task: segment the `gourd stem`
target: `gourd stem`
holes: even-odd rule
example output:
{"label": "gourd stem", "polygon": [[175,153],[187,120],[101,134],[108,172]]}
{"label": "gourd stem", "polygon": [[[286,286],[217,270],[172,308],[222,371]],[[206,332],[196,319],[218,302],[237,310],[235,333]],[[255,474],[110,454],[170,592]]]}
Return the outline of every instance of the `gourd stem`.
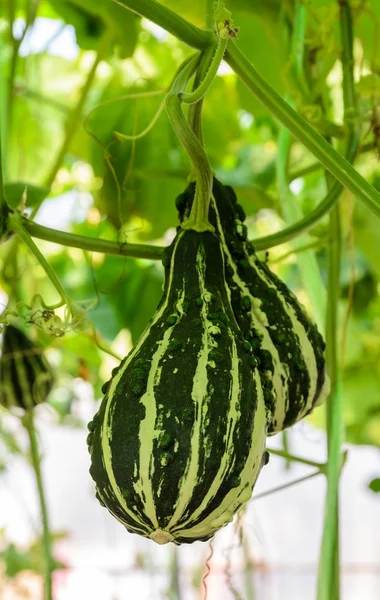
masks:
{"label": "gourd stem", "polygon": [[[190,127],[199,140],[199,141],[203,147],[202,117],[203,99],[202,97],[199,101],[189,106],[188,115],[188,122]],[[194,82],[194,89],[198,88],[199,82],[203,80],[209,70],[215,51],[217,45],[211,44],[208,49],[203,52],[197,70]]]}
{"label": "gourd stem", "polygon": [[228,39],[221,39],[219,38],[217,46],[208,70],[204,78],[198,87],[194,91],[187,93],[182,91],[179,95],[180,100],[188,104],[193,104],[202,99],[205,95],[216,76],[219,67],[224,55],[228,43]]}
{"label": "gourd stem", "polygon": [[55,288],[61,299],[61,302],[50,308],[57,308],[66,303],[69,308],[71,303],[69,298],[60,283],[57,277],[41,252],[35,244],[28,232],[24,229],[19,215],[16,213],[9,216],[9,229],[14,232],[19,236],[35,257],[44,270],[46,274]]}
{"label": "gourd stem", "polygon": [[41,460],[39,451],[34,419],[33,409],[29,409],[24,416],[22,420],[29,437],[31,456],[33,467],[35,474],[42,519],[43,533],[44,571],[44,600],[52,600],[52,582],[53,562],[48,514],[41,470]]}
{"label": "gourd stem", "polygon": [[198,66],[200,58],[200,54],[196,54],[185,61],[181,66],[174,79],[166,100],[167,113],[177,137],[181,142],[190,159],[195,176],[196,188],[195,195],[189,219],[182,223],[181,227],[184,229],[192,229],[199,232],[206,231],[215,231],[208,219],[209,204],[212,191],[212,170],[206,153],[197,137],[191,129],[182,111],[181,102],[179,95],[186,87],[189,80]]}

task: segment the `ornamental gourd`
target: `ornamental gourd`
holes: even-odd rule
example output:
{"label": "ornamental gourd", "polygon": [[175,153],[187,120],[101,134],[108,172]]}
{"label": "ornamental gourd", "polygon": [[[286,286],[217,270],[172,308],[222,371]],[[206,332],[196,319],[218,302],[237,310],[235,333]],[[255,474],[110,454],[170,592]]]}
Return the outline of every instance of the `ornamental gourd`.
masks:
{"label": "ornamental gourd", "polygon": [[[214,177],[209,217],[220,239],[224,254],[226,279],[230,292],[230,298],[235,317],[245,337],[250,343],[259,361],[259,368],[264,386],[267,407],[272,413],[272,419],[268,426],[268,434],[274,434],[292,425],[311,412],[316,405],[322,403],[329,391],[329,380],[325,372],[324,350],[325,344],[322,337],[291,291],[256,255],[253,247],[247,240],[244,209],[238,204],[235,192],[230,186],[224,186]],[[176,203],[181,220],[189,214],[194,196],[195,186],[192,182],[177,199]]]}
{"label": "ornamental gourd", "polygon": [[165,283],[162,299],[148,326],[130,353],[113,373],[112,378],[104,388],[105,395],[99,411],[90,424],[88,441],[92,464],[90,472],[96,484],[97,498],[129,531],[140,534],[162,544],[172,541],[177,544],[209,539],[219,529],[232,520],[235,513],[251,496],[254,483],[265,460],[266,416],[263,387],[251,346],[244,338],[232,311],[225,276],[223,253],[218,238],[211,232],[179,231],[165,256]]}
{"label": "ornamental gourd", "polygon": [[0,359],[0,404],[9,409],[13,406],[28,410],[45,401],[53,385],[53,376],[52,371],[43,353],[42,349],[28,338],[23,331],[12,325],[4,326],[2,337],[2,347]]}

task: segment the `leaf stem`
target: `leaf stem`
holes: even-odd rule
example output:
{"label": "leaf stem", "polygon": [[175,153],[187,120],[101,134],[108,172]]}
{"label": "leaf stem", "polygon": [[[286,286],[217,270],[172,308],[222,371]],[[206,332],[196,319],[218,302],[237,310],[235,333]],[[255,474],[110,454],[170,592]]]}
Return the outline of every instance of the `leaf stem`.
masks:
{"label": "leaf stem", "polygon": [[168,116],[172,124],[174,130],[190,159],[194,173],[196,185],[195,196],[189,218],[180,225],[184,229],[192,229],[199,232],[206,231],[213,231],[213,227],[208,220],[209,204],[212,191],[212,172],[208,157],[199,140],[189,125],[182,110],[179,94],[186,89],[186,85],[199,64],[200,54],[195,54],[184,62],[179,69],[167,97],[166,104]]}
{"label": "leaf stem", "polygon": [[35,244],[28,232],[24,228],[19,214],[14,213],[9,216],[9,229],[17,234],[29,249],[43,269],[61,298],[61,302],[54,306],[57,308],[65,304],[70,307],[71,301],[62,287],[57,277],[45,258],[44,256]]}
{"label": "leaf stem", "polygon": [[44,567],[44,577],[45,583],[44,596],[44,600],[52,600],[52,582],[53,562],[48,514],[41,469],[41,460],[39,451],[34,419],[33,409],[27,411],[22,420],[28,434],[29,438],[32,462],[35,474],[37,487],[42,519],[43,535]]}
{"label": "leaf stem", "polygon": [[202,99],[205,95],[216,76],[219,67],[224,55],[228,43],[228,39],[219,39],[217,47],[205,77],[198,87],[193,91],[188,93],[184,92],[180,93],[179,96],[180,100],[188,104],[192,104],[197,102]]}
{"label": "leaf stem", "polygon": [[289,488],[299,483],[304,482],[322,473],[319,469],[306,476],[303,476],[289,482],[289,483],[277,486],[271,489],[253,496],[253,501],[269,495]]}
{"label": "leaf stem", "polygon": [[83,249],[89,251],[126,257],[141,258],[156,260],[161,260],[164,248],[158,246],[139,244],[118,243],[107,240],[74,234],[52,229],[38,224],[23,217],[22,222],[23,228],[33,237],[65,246]]}
{"label": "leaf stem", "polygon": [[272,454],[283,458],[288,461],[293,462],[297,462],[305,465],[312,466],[316,468],[321,472],[325,472],[326,465],[325,463],[321,463],[300,457],[289,453],[283,450],[268,448],[266,449]]}

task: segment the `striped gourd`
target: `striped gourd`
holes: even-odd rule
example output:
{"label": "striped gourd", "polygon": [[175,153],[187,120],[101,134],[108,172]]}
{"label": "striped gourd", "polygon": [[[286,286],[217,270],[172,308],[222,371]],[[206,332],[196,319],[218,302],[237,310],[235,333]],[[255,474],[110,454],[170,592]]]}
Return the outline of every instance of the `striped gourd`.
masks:
{"label": "striped gourd", "polygon": [[43,353],[42,349],[34,343],[19,329],[11,324],[4,327],[2,338],[2,350],[0,358],[0,403],[7,408],[14,406],[27,410],[32,408],[36,405],[45,401],[52,387],[53,377],[51,369]]}
{"label": "striped gourd", "polygon": [[[234,190],[229,186],[224,186],[214,178],[209,217],[217,232],[223,248],[226,278],[230,291],[231,302],[236,319],[245,337],[251,344],[259,360],[259,369],[263,379],[267,408],[273,412],[273,418],[268,427],[268,433],[272,434],[289,427],[309,413],[317,404],[322,403],[329,390],[329,380],[325,372],[324,350],[325,344],[315,325],[301,307],[295,296],[281,280],[270,270],[266,264],[258,259],[252,246],[247,240],[247,229],[244,223],[245,217],[244,211],[238,203]],[[190,184],[177,199],[177,206],[181,219],[189,214],[194,194],[194,184]]]}
{"label": "striped gourd", "polygon": [[165,257],[165,283],[162,300],[148,326],[130,353],[122,362],[104,388],[105,395],[99,411],[89,426],[88,442],[92,463],[90,472],[96,484],[98,500],[130,531],[148,537],[161,544],[171,541],[178,544],[207,539],[232,519],[235,512],[251,497],[252,489],[265,458],[266,418],[262,386],[249,343],[245,342],[232,311],[224,275],[223,256],[218,238],[210,232],[201,233],[179,230]]}

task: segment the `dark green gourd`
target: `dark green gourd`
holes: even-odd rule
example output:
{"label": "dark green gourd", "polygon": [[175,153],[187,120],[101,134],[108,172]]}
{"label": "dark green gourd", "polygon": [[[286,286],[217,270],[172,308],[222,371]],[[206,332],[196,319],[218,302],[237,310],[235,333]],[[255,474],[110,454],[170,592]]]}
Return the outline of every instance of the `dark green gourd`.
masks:
{"label": "dark green gourd", "polygon": [[[237,321],[245,337],[249,341],[258,360],[263,383],[267,408],[274,414],[267,433],[272,434],[289,427],[309,413],[315,406],[323,401],[329,390],[329,380],[325,372],[324,350],[325,344],[322,337],[291,291],[256,255],[253,247],[247,240],[247,229],[244,223],[245,215],[237,200],[234,190],[229,186],[224,186],[214,178],[209,218],[219,236],[224,253],[226,281],[229,287],[232,307]],[[176,200],[181,220],[189,214],[194,194],[194,184],[190,184]]]}
{"label": "dark green gourd", "polygon": [[210,232],[179,231],[164,257],[165,283],[162,300],[148,326],[130,353],[122,362],[104,389],[105,395],[99,411],[89,426],[88,441],[92,464],[90,472],[96,484],[97,498],[131,532],[140,534],[162,544],[172,541],[177,544],[209,539],[219,529],[233,519],[234,514],[251,496],[253,487],[265,458],[266,416],[262,386],[250,345],[246,343],[233,314],[224,275],[223,253],[218,238]]}
{"label": "dark green gourd", "polygon": [[0,360],[0,403],[7,408],[15,406],[28,410],[45,401],[53,385],[53,378],[52,371],[43,353],[42,349],[33,342],[19,329],[11,325],[6,325],[2,334],[2,346]]}

